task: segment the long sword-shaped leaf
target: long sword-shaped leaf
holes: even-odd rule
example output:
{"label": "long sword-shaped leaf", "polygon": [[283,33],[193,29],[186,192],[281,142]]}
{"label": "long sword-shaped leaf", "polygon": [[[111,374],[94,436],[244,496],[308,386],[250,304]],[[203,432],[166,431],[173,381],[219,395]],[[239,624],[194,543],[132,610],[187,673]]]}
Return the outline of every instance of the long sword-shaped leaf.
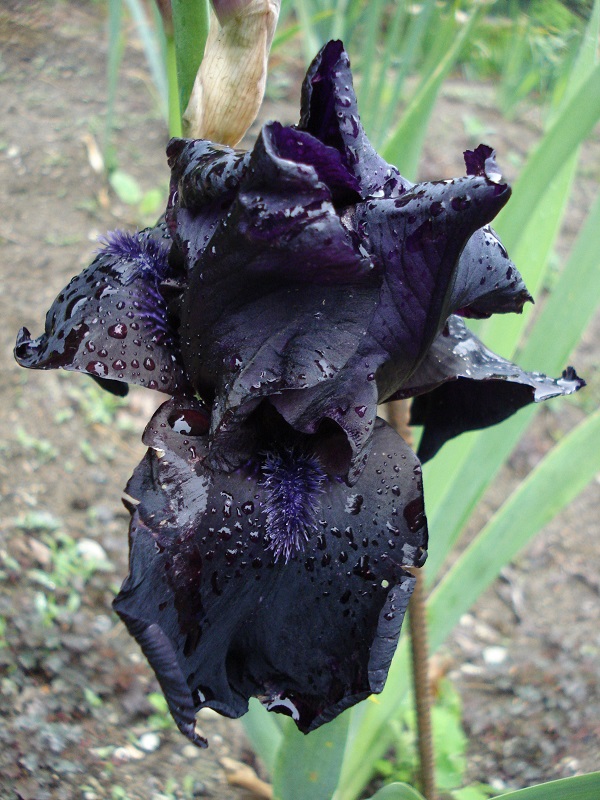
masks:
{"label": "long sword-shaped leaf", "polygon": [[253,748],[263,762],[269,774],[274,774],[277,755],[283,739],[282,727],[278,723],[277,716],[266,711],[260,704],[258,700],[251,699],[248,712],[244,716],[242,720],[245,729]]}
{"label": "long sword-shaped leaf", "polygon": [[167,78],[165,66],[164,54],[161,44],[160,33],[151,24],[141,0],[125,0],[141,41],[146,59],[154,85],[157,91],[161,113],[166,117],[168,106],[168,95]]}
{"label": "long sword-shaped leaf", "polygon": [[[476,505],[540,407],[530,405],[497,427],[478,433],[471,433],[451,442],[429,463],[425,465],[424,478],[428,500],[427,508],[432,538],[427,574],[430,580],[434,578]],[[520,350],[518,360],[526,369],[540,368],[551,374],[559,374],[590,321],[600,298],[600,249],[598,245],[598,232],[600,228],[600,196],[592,206],[586,222],[579,234],[555,288],[548,298],[526,342]]]}
{"label": "long sword-shaped leaf", "polygon": [[600,796],[600,771],[588,774],[550,782],[501,795],[502,800],[597,800]]}
{"label": "long sword-shaped leaf", "polygon": [[440,645],[460,618],[489,586],[500,572],[535,535],[581,492],[600,470],[600,411],[596,411],[563,438],[525,479],[495,514],[446,574],[432,594],[428,605],[430,620],[430,639],[433,649]]}
{"label": "long sword-shaped leaf", "polygon": [[431,73],[421,83],[403,114],[401,119],[383,147],[382,156],[389,162],[397,165],[403,174],[410,180],[415,179],[428,123],[443,80],[455,62],[471,30],[478,13],[474,12],[454,37],[453,42]]}
{"label": "long sword-shaped leaf", "polygon": [[563,165],[577,148],[589,135],[600,118],[600,64],[597,64],[590,72],[576,93],[565,106],[560,115],[544,136],[540,144],[529,159],[521,174],[513,196],[494,224],[509,252],[513,252],[523,232],[523,221],[530,217],[532,209],[536,208],[544,196],[547,187]]}
{"label": "long sword-shaped leaf", "polygon": [[[541,528],[580,493],[600,469],[600,411],[597,411],[566,436],[533,471],[492,518],[432,593],[428,606],[430,617],[429,639],[432,652],[440,646],[460,618],[497,576],[502,568],[522,549]],[[372,765],[386,750],[393,738],[389,729],[389,722],[394,716],[398,701],[408,691],[409,675],[406,640],[403,640],[395,656],[384,691],[376,702],[368,705],[355,732],[345,760],[341,783],[336,797],[352,800],[357,797],[370,778]]]}
{"label": "long sword-shaped leaf", "polygon": [[332,721],[309,734],[305,736],[291,725],[285,733],[276,761],[274,780],[274,800],[330,800],[338,783],[346,743],[350,714],[345,712]]}
{"label": "long sword-shaped leaf", "polygon": [[425,800],[422,795],[409,785],[402,783],[395,783],[385,786],[369,799],[372,800]]}

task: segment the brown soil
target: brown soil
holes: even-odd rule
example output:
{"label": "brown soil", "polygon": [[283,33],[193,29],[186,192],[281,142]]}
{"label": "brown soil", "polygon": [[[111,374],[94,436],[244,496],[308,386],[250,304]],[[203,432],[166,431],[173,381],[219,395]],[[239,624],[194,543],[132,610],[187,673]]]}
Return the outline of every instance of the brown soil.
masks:
{"label": "brown soil", "polygon": [[[70,277],[89,263],[97,235],[116,227],[133,228],[141,223],[136,210],[120,203],[89,164],[90,141],[101,141],[105,108],[106,36],[102,8],[90,3],[4,0],[0,13],[0,243],[2,247],[1,340],[4,379],[1,386],[0,471],[3,504],[0,551],[0,797],[26,800],[210,798],[249,798],[248,791],[228,786],[220,758],[251,758],[240,724],[204,712],[198,723],[211,743],[208,751],[195,750],[149,703],[157,685],[139,650],[111,610],[111,601],[127,569],[127,515],[118,497],[143,450],[139,437],[156,401],[150,393],[133,389],[127,402],[111,403],[82,375],[20,371],[11,357],[16,332],[23,324],[38,334],[46,309]],[[465,704],[465,725],[472,738],[469,778],[514,787],[600,768],[600,635],[598,631],[600,556],[597,542],[599,491],[595,483],[510,567],[461,624],[444,652]],[[475,119],[501,153],[522,158],[539,130],[535,112],[508,126],[494,113],[492,88],[451,83],[439,110],[444,136],[433,130],[427,148],[428,176],[445,177],[462,173],[461,150],[478,143],[466,134],[465,118]],[[157,115],[140,48],[128,46],[120,83],[117,149],[121,167],[136,177],[145,190],[166,186],[166,127]],[[518,448],[500,486],[481,510],[477,523],[546,450],[553,435],[572,426],[592,406],[597,382],[597,322],[587,335],[574,362],[592,385],[586,399],[544,411],[534,434]],[[600,166],[599,142],[595,140],[581,186],[565,232],[565,247],[589,205]],[[268,115],[294,121],[295,105],[267,106]],[[90,554],[107,560],[104,569],[85,568]]]}

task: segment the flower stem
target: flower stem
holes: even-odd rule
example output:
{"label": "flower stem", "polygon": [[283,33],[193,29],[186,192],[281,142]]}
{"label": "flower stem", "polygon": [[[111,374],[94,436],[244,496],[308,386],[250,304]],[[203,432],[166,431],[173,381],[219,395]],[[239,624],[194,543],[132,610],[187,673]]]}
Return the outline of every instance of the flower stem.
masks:
{"label": "flower stem", "polygon": [[[411,641],[411,648],[415,705],[420,772],[420,789],[426,800],[435,800],[435,785],[434,754],[431,719],[431,696],[429,674],[428,641],[427,627],[426,598],[423,568],[411,570],[417,580],[409,606],[409,626]],[[389,422],[405,440],[412,447],[412,432],[409,426],[410,408],[410,400],[389,403],[387,410]]]}
{"label": "flower stem", "polygon": [[426,606],[424,575],[422,570],[417,570],[413,573],[416,578],[415,588],[409,604],[409,626],[411,638],[411,647],[415,704],[420,768],[420,788],[426,800],[435,800],[434,756],[431,717],[431,697],[429,675]]}
{"label": "flower stem", "polygon": [[181,111],[180,107],[179,90],[178,86],[175,42],[173,34],[166,33],[166,60],[168,91],[168,117],[169,133],[171,137],[180,137],[182,133]]}

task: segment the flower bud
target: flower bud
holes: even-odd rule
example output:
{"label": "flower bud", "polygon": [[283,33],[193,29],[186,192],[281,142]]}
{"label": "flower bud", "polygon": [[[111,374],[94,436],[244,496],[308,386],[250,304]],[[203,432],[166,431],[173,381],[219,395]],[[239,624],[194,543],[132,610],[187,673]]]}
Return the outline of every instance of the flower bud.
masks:
{"label": "flower bud", "polygon": [[268,56],[279,13],[280,0],[215,0],[211,14],[211,23],[203,60],[195,81],[189,103],[184,115],[187,137],[204,138],[234,147],[241,139],[256,117],[264,94]]}

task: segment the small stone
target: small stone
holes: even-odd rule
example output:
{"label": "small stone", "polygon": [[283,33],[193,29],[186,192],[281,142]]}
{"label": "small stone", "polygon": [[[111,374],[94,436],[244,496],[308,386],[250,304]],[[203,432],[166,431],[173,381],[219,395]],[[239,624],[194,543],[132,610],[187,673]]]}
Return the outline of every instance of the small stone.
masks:
{"label": "small stone", "polygon": [[113,760],[117,762],[127,762],[144,758],[144,753],[139,749],[130,745],[116,748],[113,753]]}
{"label": "small stone", "polygon": [[188,759],[193,760],[197,758],[202,755],[202,751],[197,746],[191,745],[185,745],[181,751],[183,756]]}
{"label": "small stone", "polygon": [[486,664],[493,665],[500,665],[506,660],[508,653],[507,649],[505,647],[497,646],[490,646],[485,648],[484,649],[482,655]]}
{"label": "small stone", "polygon": [[108,561],[107,555],[104,549],[97,541],[87,538],[82,538],[77,543],[77,553],[85,562],[104,563]]}
{"label": "small stone", "polygon": [[160,747],[161,741],[160,737],[155,732],[148,732],[141,735],[136,745],[142,750],[148,753],[156,751]]}

